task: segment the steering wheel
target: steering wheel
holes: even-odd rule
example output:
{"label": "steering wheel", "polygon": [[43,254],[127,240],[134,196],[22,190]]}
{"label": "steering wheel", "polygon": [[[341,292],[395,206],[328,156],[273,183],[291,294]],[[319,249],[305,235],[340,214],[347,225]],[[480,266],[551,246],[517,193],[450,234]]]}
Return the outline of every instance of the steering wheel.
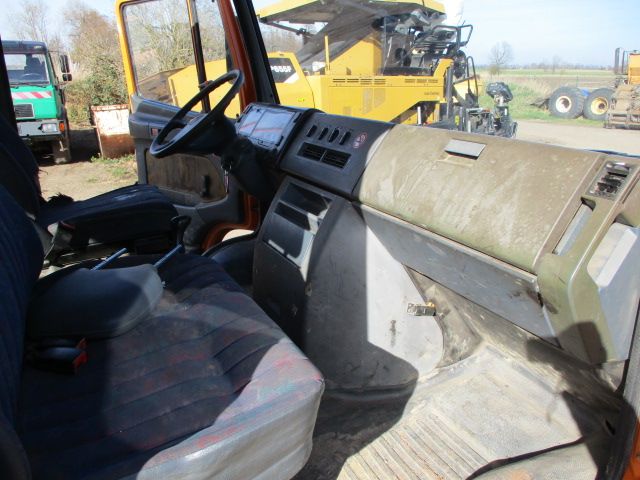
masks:
{"label": "steering wheel", "polygon": [[[149,150],[150,155],[160,158],[185,150],[196,153],[214,153],[229,140],[229,134],[232,138],[236,135],[232,122],[223,114],[231,101],[239,91],[244,81],[244,74],[239,70],[232,70],[213,81],[206,82],[203,88],[179,110],[167,123],[153,140]],[[219,87],[229,81],[233,81],[231,88],[215,106],[207,114],[193,117],[190,121],[185,121],[185,117],[197,103]],[[168,135],[176,129],[181,130],[169,139]],[[201,138],[205,132],[209,132],[208,138]]]}
{"label": "steering wheel", "polygon": [[36,73],[26,73],[21,75],[20,79],[22,80],[33,81],[41,81],[45,80],[44,76],[42,74]]}

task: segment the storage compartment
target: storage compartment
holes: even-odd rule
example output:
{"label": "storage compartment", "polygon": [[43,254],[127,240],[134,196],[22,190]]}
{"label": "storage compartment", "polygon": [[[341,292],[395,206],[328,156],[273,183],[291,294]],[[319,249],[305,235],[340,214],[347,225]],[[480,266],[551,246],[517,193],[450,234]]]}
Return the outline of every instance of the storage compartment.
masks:
{"label": "storage compartment", "polygon": [[432,371],[442,357],[443,336],[434,316],[411,314],[408,306],[422,303],[422,299],[404,266],[396,261],[367,225],[360,210],[347,200],[298,181],[287,178],[273,203],[258,238],[254,258],[254,298],[260,305],[299,346],[322,372],[329,388],[352,391],[368,390],[395,395],[412,387],[420,376]]}
{"label": "storage compartment", "polygon": [[294,184],[288,184],[276,201],[261,236],[261,240],[298,267],[302,267],[314,238],[331,203],[330,199],[322,195]]}
{"label": "storage compartment", "polygon": [[311,250],[322,225],[326,218],[335,197],[325,192],[288,179],[282,185],[271,206],[257,240],[254,257],[254,296],[262,307],[285,331],[299,346],[303,345],[301,310],[305,299],[305,285]]}

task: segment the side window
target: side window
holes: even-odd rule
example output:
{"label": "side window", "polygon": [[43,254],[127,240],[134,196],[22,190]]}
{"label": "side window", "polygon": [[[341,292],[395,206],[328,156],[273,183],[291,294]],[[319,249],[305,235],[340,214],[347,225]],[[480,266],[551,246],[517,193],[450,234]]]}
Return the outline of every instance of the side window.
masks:
{"label": "side window", "polygon": [[[188,6],[188,2],[184,0],[152,0],[125,5],[123,14],[137,93],[146,98],[178,106],[184,105],[198,90],[198,79]],[[224,61],[226,54],[224,30],[217,4],[210,0],[189,0],[195,19],[199,20],[201,37],[205,62],[222,60],[220,72],[217,68],[210,69],[206,64],[207,79],[215,78],[228,69]]]}

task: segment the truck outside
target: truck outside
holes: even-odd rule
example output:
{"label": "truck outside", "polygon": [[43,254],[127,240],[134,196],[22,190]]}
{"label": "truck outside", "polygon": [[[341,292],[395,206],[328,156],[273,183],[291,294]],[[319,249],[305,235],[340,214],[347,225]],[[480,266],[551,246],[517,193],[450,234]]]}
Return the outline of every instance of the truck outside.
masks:
{"label": "truck outside", "polygon": [[[15,116],[21,138],[34,150],[50,150],[56,163],[65,163],[70,160],[69,139],[69,132],[63,87],[64,83],[71,80],[68,57],[60,54],[59,68],[55,68],[51,53],[44,42],[3,40],[2,45],[10,84]],[[57,69],[61,75],[59,79]]]}

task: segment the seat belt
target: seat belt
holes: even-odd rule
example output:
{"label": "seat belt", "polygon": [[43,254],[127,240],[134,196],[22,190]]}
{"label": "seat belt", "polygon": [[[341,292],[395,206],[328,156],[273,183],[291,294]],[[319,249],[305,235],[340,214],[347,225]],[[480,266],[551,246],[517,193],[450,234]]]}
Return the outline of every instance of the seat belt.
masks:
{"label": "seat belt", "polygon": [[45,260],[47,260],[53,265],[57,264],[57,260],[62,254],[72,250],[70,247],[70,243],[73,237],[75,230],[74,226],[61,221],[60,220],[50,231],[52,236],[49,248],[45,255]]}

